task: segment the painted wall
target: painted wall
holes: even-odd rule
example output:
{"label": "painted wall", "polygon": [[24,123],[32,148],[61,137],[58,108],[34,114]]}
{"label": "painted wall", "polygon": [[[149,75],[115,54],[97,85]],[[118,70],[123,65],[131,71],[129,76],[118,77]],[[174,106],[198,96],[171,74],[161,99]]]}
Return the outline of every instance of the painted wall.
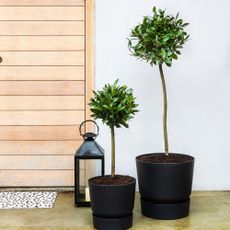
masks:
{"label": "painted wall", "polygon": [[[154,5],[167,10],[167,12],[175,15],[179,10],[181,18],[190,23],[188,30],[191,36],[190,41],[186,44],[178,61],[174,62],[172,68],[165,68],[165,72],[168,89],[169,107],[169,142],[171,152],[179,152],[191,154],[196,157],[193,190],[213,190],[230,189],[230,64],[229,54],[230,46],[230,28],[229,24],[230,2],[226,0],[213,1],[207,0],[200,1],[188,0],[167,1],[139,0],[96,0],[96,88],[100,89],[106,82],[112,83],[115,79],[120,78],[120,82],[126,84],[134,89],[134,93],[138,100],[140,111],[130,124],[130,129],[123,128],[116,131],[117,151],[117,173],[131,175],[136,177],[135,156],[139,154],[162,151],[163,147],[162,114],[162,92],[160,79],[157,67],[153,68],[149,65],[130,56],[127,46],[127,38],[132,27],[142,20],[143,15],[151,14],[151,9]],[[98,141],[103,145],[106,151],[106,172],[110,173],[110,134],[108,128],[101,124],[101,133]]]}

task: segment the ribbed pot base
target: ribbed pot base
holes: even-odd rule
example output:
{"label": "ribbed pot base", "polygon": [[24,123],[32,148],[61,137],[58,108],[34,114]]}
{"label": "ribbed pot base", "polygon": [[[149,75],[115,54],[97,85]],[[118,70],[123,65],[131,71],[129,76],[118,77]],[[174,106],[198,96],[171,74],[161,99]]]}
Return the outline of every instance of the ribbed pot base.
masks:
{"label": "ribbed pot base", "polygon": [[166,220],[170,220],[182,218],[188,216],[189,212],[190,203],[190,199],[187,200],[183,202],[177,203],[163,204],[146,201],[141,198],[141,205],[142,213],[144,216],[156,219]]}
{"label": "ribbed pot base", "polygon": [[128,216],[121,218],[106,218],[98,217],[93,214],[93,223],[95,228],[99,230],[125,230],[131,227],[132,227],[133,219],[133,214],[131,214]]}

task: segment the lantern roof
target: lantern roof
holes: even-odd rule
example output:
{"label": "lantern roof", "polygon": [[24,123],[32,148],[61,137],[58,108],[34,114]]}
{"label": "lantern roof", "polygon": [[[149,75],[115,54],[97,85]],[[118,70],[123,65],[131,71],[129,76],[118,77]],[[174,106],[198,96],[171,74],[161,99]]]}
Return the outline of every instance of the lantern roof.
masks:
{"label": "lantern roof", "polygon": [[100,159],[104,158],[104,150],[93,138],[89,137],[85,139],[85,140],[82,144],[78,149],[76,152],[76,157],[79,159]]}

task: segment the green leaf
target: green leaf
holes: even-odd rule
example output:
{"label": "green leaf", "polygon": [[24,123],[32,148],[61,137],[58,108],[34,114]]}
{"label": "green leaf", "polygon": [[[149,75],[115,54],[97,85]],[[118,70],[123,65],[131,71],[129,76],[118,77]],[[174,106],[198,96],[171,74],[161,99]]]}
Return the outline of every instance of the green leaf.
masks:
{"label": "green leaf", "polygon": [[165,60],[165,64],[170,67],[171,67],[172,63],[171,60],[167,60],[169,59]]}
{"label": "green leaf", "polygon": [[172,57],[173,59],[177,60],[178,58],[176,54],[174,53],[173,52]]}
{"label": "green leaf", "polygon": [[166,51],[163,49],[161,49],[161,55],[164,60],[166,57]]}
{"label": "green leaf", "polygon": [[166,42],[171,38],[167,36],[163,38],[163,42],[165,43]]}
{"label": "green leaf", "polygon": [[182,53],[178,50],[175,52],[180,55]]}

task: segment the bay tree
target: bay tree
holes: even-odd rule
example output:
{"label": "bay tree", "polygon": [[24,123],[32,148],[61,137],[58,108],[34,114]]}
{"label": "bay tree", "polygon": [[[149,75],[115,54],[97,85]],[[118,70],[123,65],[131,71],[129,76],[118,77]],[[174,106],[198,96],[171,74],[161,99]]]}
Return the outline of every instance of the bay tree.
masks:
{"label": "bay tree", "polygon": [[143,60],[147,62],[152,66],[158,66],[162,84],[164,104],[163,111],[163,119],[164,141],[164,145],[165,155],[168,156],[169,154],[168,133],[167,126],[167,111],[168,107],[167,100],[167,92],[165,78],[163,69],[163,65],[171,67],[173,60],[177,60],[179,55],[181,54],[181,50],[188,39],[189,35],[185,30],[189,23],[185,23],[179,16],[179,12],[176,16],[168,15],[165,10],[157,9],[155,6],[152,11],[152,15],[144,17],[142,22],[133,28],[131,31],[130,37],[128,39],[128,46],[133,56],[137,58]]}
{"label": "bay tree", "polygon": [[91,116],[96,119],[101,119],[103,123],[107,125],[110,129],[111,133],[111,176],[114,177],[115,175],[115,128],[119,128],[123,126],[127,128],[129,127],[128,122],[130,120],[133,118],[135,113],[138,112],[137,107],[138,106],[135,102],[135,99],[133,95],[133,90],[125,85],[118,85],[118,79],[112,84],[106,84],[102,90],[93,91],[94,97],[90,99],[89,105],[92,113]]}

